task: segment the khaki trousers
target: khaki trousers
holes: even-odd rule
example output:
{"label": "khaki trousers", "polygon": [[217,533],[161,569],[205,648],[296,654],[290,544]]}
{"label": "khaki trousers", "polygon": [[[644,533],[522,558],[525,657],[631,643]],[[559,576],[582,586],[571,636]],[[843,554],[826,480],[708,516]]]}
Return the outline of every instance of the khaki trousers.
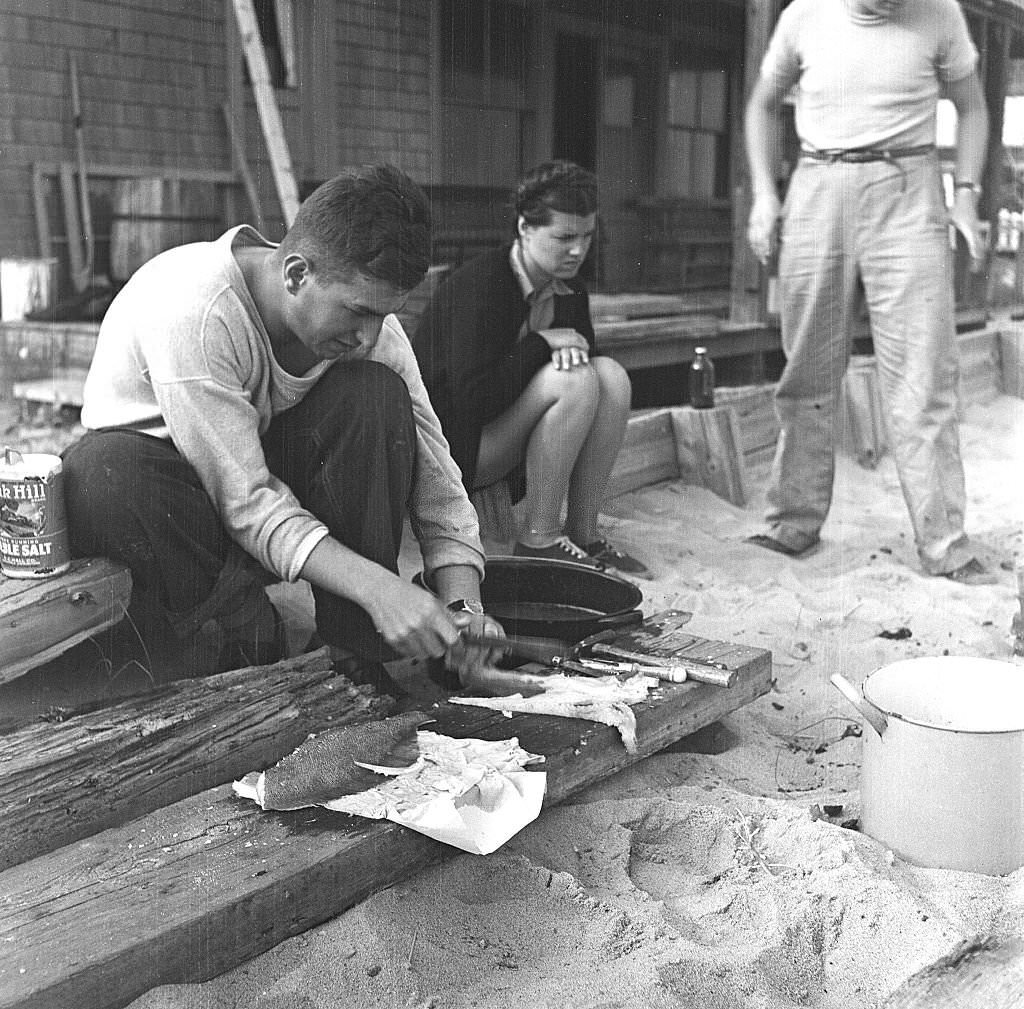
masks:
{"label": "khaki trousers", "polygon": [[953,570],[973,558],[964,531],[965,491],[956,410],[958,368],[948,221],[935,154],[859,164],[802,160],[792,178],[783,213],[780,277],[782,339],[787,362],[775,394],[781,430],[767,496],[769,534],[795,550],[816,543],[832,502],[836,408],[851,349],[858,276],[864,287],[883,399],[892,436],[892,449],[922,566],[929,575]]}

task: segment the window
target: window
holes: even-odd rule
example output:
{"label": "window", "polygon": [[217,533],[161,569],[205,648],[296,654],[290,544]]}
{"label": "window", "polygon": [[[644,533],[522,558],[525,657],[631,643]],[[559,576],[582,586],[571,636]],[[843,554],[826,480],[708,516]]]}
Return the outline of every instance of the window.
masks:
{"label": "window", "polygon": [[521,170],[522,118],[525,105],[525,73],[528,14],[523,5],[505,0],[442,0],[440,7],[440,38],[442,107],[440,111],[443,176],[447,183],[505,188],[514,183]]}
{"label": "window", "polygon": [[699,68],[685,65],[670,69],[668,81],[668,101],[666,131],[666,150],[665,195],[706,202],[727,196],[728,116],[729,74],[724,66]]}

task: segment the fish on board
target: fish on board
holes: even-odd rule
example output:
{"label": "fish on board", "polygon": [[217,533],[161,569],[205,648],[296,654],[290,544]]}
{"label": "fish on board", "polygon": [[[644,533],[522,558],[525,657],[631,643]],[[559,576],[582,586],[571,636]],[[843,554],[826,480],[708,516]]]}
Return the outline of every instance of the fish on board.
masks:
{"label": "fish on board", "polygon": [[412,766],[420,757],[417,735],[419,727],[434,720],[422,712],[411,711],[383,719],[331,729],[307,740],[263,774],[263,809],[289,810],[322,804],[338,797],[364,791],[379,785],[385,776],[360,765],[369,765],[396,770]]}

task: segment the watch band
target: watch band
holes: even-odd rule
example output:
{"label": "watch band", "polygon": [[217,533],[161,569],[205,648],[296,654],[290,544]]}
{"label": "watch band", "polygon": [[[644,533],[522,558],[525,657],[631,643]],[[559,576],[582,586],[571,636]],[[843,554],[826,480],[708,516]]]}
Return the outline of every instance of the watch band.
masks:
{"label": "watch band", "polygon": [[484,615],[485,611],[481,602],[474,599],[458,599],[447,604],[448,611],[457,612],[467,612],[476,615]]}
{"label": "watch band", "polygon": [[959,180],[954,183],[954,190],[965,189],[969,189],[976,195],[980,195],[982,191],[982,187],[977,183],[966,180]]}

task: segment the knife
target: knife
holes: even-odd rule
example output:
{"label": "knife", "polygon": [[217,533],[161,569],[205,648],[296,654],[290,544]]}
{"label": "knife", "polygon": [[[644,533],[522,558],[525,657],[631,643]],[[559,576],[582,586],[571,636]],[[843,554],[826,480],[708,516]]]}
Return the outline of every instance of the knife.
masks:
{"label": "knife", "polygon": [[517,635],[509,635],[505,638],[491,635],[463,632],[462,637],[466,644],[483,646],[506,652],[518,657],[551,665],[555,658],[561,659],[569,657],[573,646],[558,639]]}

